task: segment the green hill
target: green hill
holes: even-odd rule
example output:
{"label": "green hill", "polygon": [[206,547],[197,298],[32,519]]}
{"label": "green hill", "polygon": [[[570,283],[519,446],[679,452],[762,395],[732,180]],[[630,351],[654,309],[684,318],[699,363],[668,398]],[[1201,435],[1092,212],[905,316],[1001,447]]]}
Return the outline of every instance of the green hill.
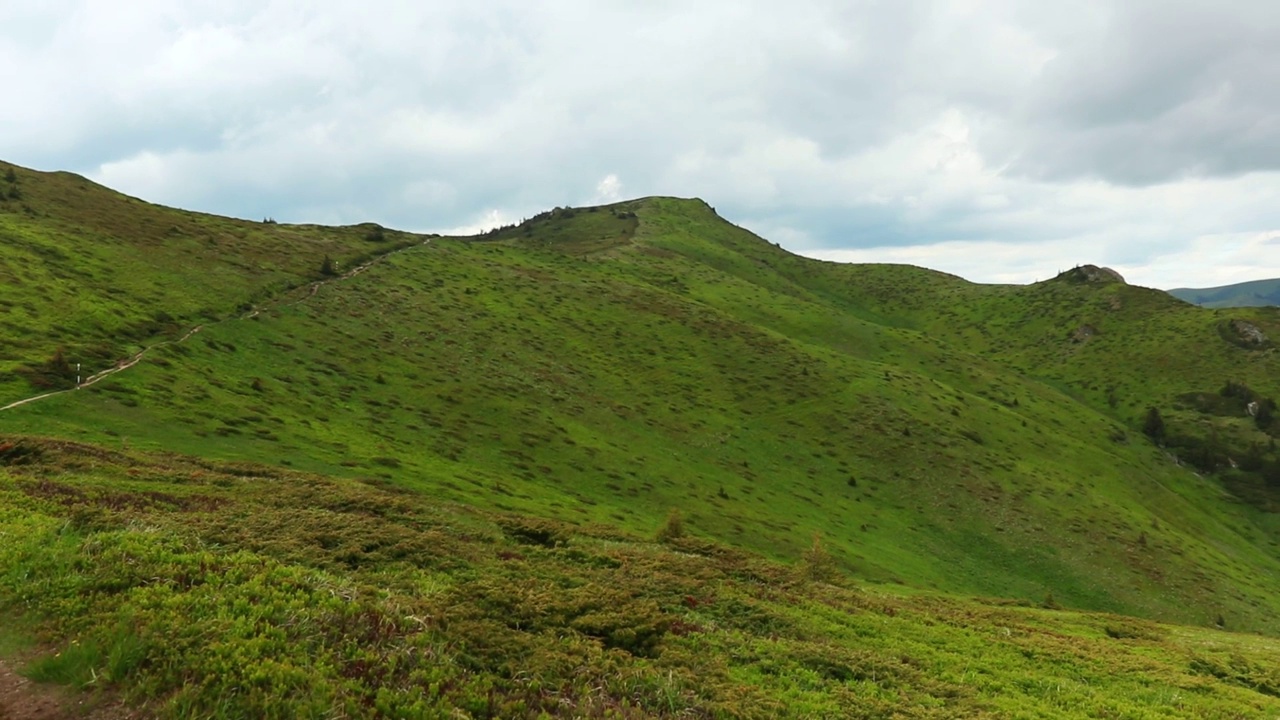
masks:
{"label": "green hill", "polygon": [[[1273,510],[1280,478],[1274,439],[1280,429],[1269,420],[1280,393],[1273,340],[1280,330],[1280,310],[1269,308],[1203,309],[1187,305],[1162,292],[1115,282],[1088,282],[1076,270],[1030,287],[973,285],[919,270],[913,280],[904,279],[908,271],[880,266],[847,266],[840,268],[856,301],[941,341],[962,346],[1064,392],[1074,400],[1135,430],[1141,428],[1152,407],[1161,412],[1168,429],[1159,442],[1181,460],[1204,472],[1217,473],[1235,495],[1264,509]],[[1248,408],[1252,401],[1263,411],[1255,418]]]}
{"label": "green hill", "polygon": [[1222,308],[1272,306],[1280,305],[1280,279],[1268,279],[1210,288],[1180,288],[1167,291],[1172,295],[1186,302],[1208,308]]}
{"label": "green hill", "polygon": [[[411,681],[369,671],[428,638],[451,647],[437,699],[457,707],[483,695],[545,710],[522,694],[512,673],[531,657],[557,684],[586,651],[596,673],[635,672],[636,688],[610,687],[597,708],[579,690],[563,714],[697,715],[776,714],[794,698],[793,715],[874,714],[894,697],[920,696],[916,716],[936,716],[965,681],[963,642],[945,660],[922,649],[973,617],[969,638],[1028,632],[1005,613],[1049,629],[1019,653],[1053,637],[1108,638],[1096,646],[1063,639],[1062,669],[1109,659],[1077,677],[1105,677],[1141,657],[1163,657],[1151,683],[1206,688],[1205,702],[1151,715],[1261,712],[1270,677],[1247,640],[1190,629],[1098,630],[1137,621],[990,608],[970,596],[1273,634],[1280,629],[1280,528],[1273,513],[1277,457],[1266,409],[1280,392],[1270,338],[1280,331],[1280,310],[1209,311],[1081,269],[1033,286],[988,286],[913,267],[836,265],[797,257],[723,220],[702,201],[654,197],[599,208],[559,209],[476,238],[424,238],[364,227],[329,229],[222,220],[146,205],[85,184],[97,207],[59,210],[60,185],[84,180],[18,171],[19,199],[0,204],[0,228],[11,267],[12,332],[2,406],[37,394],[72,361],[98,371],[151,346],[141,362],[88,386],[0,412],[7,437],[8,533],[38,538],[7,557],[0,604],[63,643],[81,630],[60,628],[78,612],[97,629],[138,622],[165,637],[165,603],[178,603],[204,633],[248,624],[226,650],[279,664],[280,675],[253,680],[323,705],[330,650],[363,668],[340,702]],[[257,584],[306,597],[341,585],[368,617],[444,618],[475,596],[494,600],[458,626],[506,627],[492,636],[428,622],[422,638],[399,620],[318,638],[313,666],[268,639],[290,637],[289,601],[258,620],[233,603]],[[167,711],[206,710],[218,688],[172,669],[214,661],[197,646],[173,652],[155,645],[115,673],[141,699],[185,689]],[[1009,676],[965,697],[971,714],[1047,716],[1051,678],[1015,661],[972,671]],[[899,656],[910,677],[806,662],[853,650],[866,597],[905,617],[910,649],[886,638],[865,662]],[[121,598],[108,597],[76,567],[115,542],[159,564],[118,581]],[[237,276],[226,285],[188,264],[191,230],[173,240],[104,229],[142,227],[152,214],[179,227],[219,227],[203,264]],[[81,275],[118,319],[168,317],[161,325],[95,320],[96,305],[63,303],[62,275]],[[1158,701],[1117,681],[1088,700],[1113,711]],[[562,591],[585,587],[626,611],[606,623],[595,606],[562,607]],[[675,508],[690,538],[674,553],[646,542]],[[212,565],[234,574],[225,608],[197,593]],[[671,682],[711,671],[690,659],[699,652],[725,658],[706,687]],[[1234,649],[1236,659],[1185,659],[1199,642]],[[32,555],[49,532],[67,537],[47,564]],[[343,269],[372,258],[359,274],[320,276],[325,255]],[[120,638],[97,630],[99,651],[109,658]],[[84,252],[71,253],[66,227],[82,228]],[[467,707],[474,716],[524,716],[522,711]],[[736,599],[702,611],[704,591]],[[487,638],[527,650],[474,649]],[[702,569],[681,566],[683,554],[710,558]],[[1164,431],[1144,435],[1155,407]],[[145,589],[154,574],[174,596]],[[1124,643],[1147,637],[1158,649]],[[78,450],[39,437],[71,439]]]}
{"label": "green hill", "polygon": [[0,162],[0,321],[6,340],[0,348],[0,396],[20,395],[32,383],[41,387],[59,387],[75,380],[48,363],[60,349],[69,362],[100,368],[125,357],[156,337],[175,335],[196,324],[213,322],[245,312],[256,302],[318,278],[326,256],[340,269],[352,268],[365,258],[426,239],[365,225],[340,229],[243,221],[169,209],[124,196],[70,173],[39,173]]}

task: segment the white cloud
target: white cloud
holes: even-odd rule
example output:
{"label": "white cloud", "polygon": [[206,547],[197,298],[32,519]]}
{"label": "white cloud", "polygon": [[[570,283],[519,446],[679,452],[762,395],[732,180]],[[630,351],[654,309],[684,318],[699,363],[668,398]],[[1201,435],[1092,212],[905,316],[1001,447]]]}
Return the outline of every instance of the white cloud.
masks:
{"label": "white cloud", "polygon": [[[1062,258],[1108,255],[1106,240],[1081,243],[1072,239],[1030,244],[1017,244],[987,241],[946,242],[918,246],[820,250],[803,253],[815,258],[837,262],[907,264],[950,272],[975,282],[1024,284],[1048,279],[1083,262],[1063,262]],[[1119,272],[1132,284],[1167,289],[1178,287],[1213,287],[1280,275],[1280,234],[1279,230],[1272,232],[1202,236],[1140,264],[1106,263]]]}
{"label": "white cloud", "polygon": [[475,235],[496,228],[514,223],[518,221],[500,209],[489,209],[481,213],[470,222],[462,225],[434,230],[444,235],[466,236]]}
{"label": "white cloud", "polygon": [[597,185],[595,193],[589,204],[595,205],[612,203],[617,202],[623,199],[622,194],[623,186],[618,176],[612,173],[604,177]]}
{"label": "white cloud", "polygon": [[1034,244],[1014,244],[991,241],[950,241],[927,245],[819,250],[803,253],[815,258],[837,262],[906,264],[948,272],[976,282],[987,283],[1027,283],[1048,279],[1063,270],[1069,269],[1078,263],[1062,264],[1058,258],[1067,257],[1079,249],[1074,241],[1053,241]]}
{"label": "white cloud", "polygon": [[1117,267],[1123,273],[1127,272],[1135,277],[1156,279],[1165,290],[1177,287],[1213,287],[1280,275],[1280,229],[1267,232],[1218,235],[1207,235],[1195,238],[1189,245],[1140,265]]}

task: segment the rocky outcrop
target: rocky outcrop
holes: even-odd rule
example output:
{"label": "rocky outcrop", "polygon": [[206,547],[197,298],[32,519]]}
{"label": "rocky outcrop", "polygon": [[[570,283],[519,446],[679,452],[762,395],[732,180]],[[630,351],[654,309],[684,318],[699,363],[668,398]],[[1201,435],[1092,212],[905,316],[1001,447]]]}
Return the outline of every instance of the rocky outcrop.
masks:
{"label": "rocky outcrop", "polygon": [[1092,325],[1086,324],[1079,327],[1071,333],[1072,342],[1079,343],[1087,342],[1098,333],[1097,329]]}
{"label": "rocky outcrop", "polygon": [[1247,321],[1237,319],[1229,321],[1229,328],[1231,333],[1238,339],[1238,343],[1248,347],[1260,347],[1264,346],[1268,343],[1268,339],[1264,332],[1258,327],[1252,323]]}
{"label": "rocky outcrop", "polygon": [[1060,278],[1079,283],[1095,283],[1100,284],[1115,283],[1126,284],[1125,280],[1121,274],[1110,268],[1093,265],[1082,265],[1061,274]]}

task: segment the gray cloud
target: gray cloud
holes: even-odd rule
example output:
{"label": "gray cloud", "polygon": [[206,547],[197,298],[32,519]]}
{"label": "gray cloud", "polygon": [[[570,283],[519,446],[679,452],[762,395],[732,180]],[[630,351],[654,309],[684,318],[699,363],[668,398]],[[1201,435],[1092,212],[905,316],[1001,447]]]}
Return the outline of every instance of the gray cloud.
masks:
{"label": "gray cloud", "polygon": [[1262,2],[1110,1],[1059,7],[1024,0],[784,3],[718,0],[697,3],[558,0],[472,4],[460,0],[297,3],[291,0],[104,3],[97,0],[61,0],[54,4],[0,7],[0,63],[14,79],[0,123],[0,157],[37,167],[71,169],[150,200],[239,216],[342,223],[370,220],[413,229],[442,229],[519,219],[549,206],[596,201],[606,179],[627,193],[705,196],[725,214],[795,249],[818,253],[865,247],[886,253],[970,243],[1007,250],[990,254],[991,278],[1106,258],[1057,256],[1085,250],[1130,267],[1157,266],[1205,237],[1268,232],[1280,226],[1271,198],[1280,187],[1280,94],[1280,10]]}
{"label": "gray cloud", "polygon": [[1069,36],[1054,39],[1055,56],[1045,65],[1040,84],[1010,120],[1010,131],[1003,142],[1016,171],[1043,178],[1094,177],[1123,184],[1149,184],[1189,177],[1228,176],[1280,167],[1280,96],[1273,91],[1280,78],[1280,6],[1268,2],[1139,1],[1111,4]]}

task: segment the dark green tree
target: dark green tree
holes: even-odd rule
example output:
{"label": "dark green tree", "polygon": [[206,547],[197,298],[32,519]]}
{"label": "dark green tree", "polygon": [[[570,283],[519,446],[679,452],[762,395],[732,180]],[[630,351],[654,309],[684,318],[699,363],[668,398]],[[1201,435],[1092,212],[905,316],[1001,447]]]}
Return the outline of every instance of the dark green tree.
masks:
{"label": "dark green tree", "polygon": [[337,272],[331,257],[326,254],[323,260],[320,271],[322,276],[330,277],[336,275]]}
{"label": "dark green tree", "polygon": [[1240,469],[1246,472],[1260,472],[1265,466],[1265,458],[1263,457],[1262,448],[1255,442],[1250,444],[1248,451],[1239,459],[1238,463]]}
{"label": "dark green tree", "polygon": [[820,534],[814,533],[811,546],[803,555],[798,569],[804,579],[816,582],[836,583],[840,577],[839,567],[835,559],[822,544]]}
{"label": "dark green tree", "polygon": [[49,372],[61,378],[69,378],[74,376],[74,371],[70,363],[66,358],[64,348],[58,347],[48,363]]}
{"label": "dark green tree", "polygon": [[11,167],[6,170],[5,176],[5,181],[9,183],[9,184],[13,184],[17,182],[17,178],[15,170]]}
{"label": "dark green tree", "polygon": [[1154,441],[1161,444],[1165,438],[1166,432],[1165,423],[1157,407],[1151,407],[1148,411],[1143,427],[1143,432]]}
{"label": "dark green tree", "polygon": [[684,536],[684,529],[682,516],[678,509],[673,508],[669,513],[667,518],[663,525],[658,531],[656,535],[657,542],[665,543],[680,538]]}
{"label": "dark green tree", "polygon": [[1275,420],[1273,402],[1269,400],[1260,403],[1254,418],[1256,426],[1262,430],[1266,430],[1271,427]]}
{"label": "dark green tree", "polygon": [[75,384],[76,376],[76,371],[72,363],[68,361],[64,349],[59,346],[48,360],[38,366],[24,369],[20,372],[27,377],[34,386],[41,388],[69,388]]}

